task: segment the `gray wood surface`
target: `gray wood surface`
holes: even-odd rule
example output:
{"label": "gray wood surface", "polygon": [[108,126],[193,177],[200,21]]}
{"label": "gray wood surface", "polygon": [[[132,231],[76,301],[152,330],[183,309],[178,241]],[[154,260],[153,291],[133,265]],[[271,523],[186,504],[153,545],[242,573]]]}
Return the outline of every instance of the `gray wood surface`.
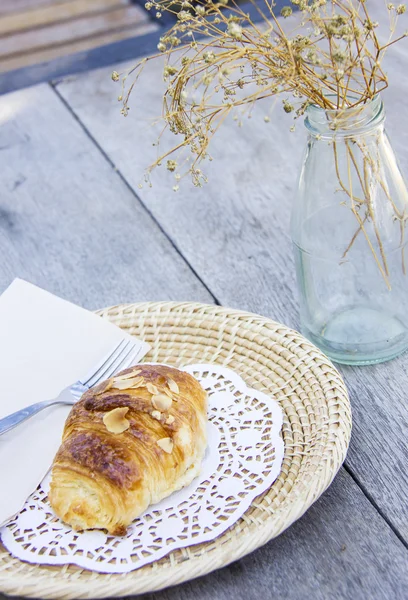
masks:
{"label": "gray wood surface", "polygon": [[0,97],[0,113],[5,120],[0,129],[1,164],[0,177],[1,198],[0,203],[0,286],[2,291],[17,275],[64,297],[92,309],[121,302],[125,299],[183,299],[191,297],[199,301],[211,302],[212,298],[165,235],[96,147],[48,84]]}
{"label": "gray wood surface", "polygon": [[[151,63],[127,118],[120,116],[114,87],[106,70],[96,71],[59,85],[57,89],[83,124],[162,226],[220,303],[261,313],[298,329],[297,294],[289,228],[290,211],[306,137],[302,121],[298,122],[296,132],[290,134],[291,118],[284,114],[279,102],[271,115],[271,123],[265,124],[263,117],[270,107],[264,103],[240,129],[233,120],[226,121],[214,140],[212,151],[215,160],[207,166],[209,183],[201,189],[195,189],[186,181],[177,193],[172,192],[171,177],[164,171],[157,171],[152,187],[138,188],[144,168],[155,155],[154,132],[146,120],[153,119],[161,112],[161,63]],[[390,363],[366,368],[341,368],[350,392],[354,416],[354,434],[346,463],[352,474],[408,545],[408,403],[405,396],[408,358],[406,354]],[[388,118],[387,125],[404,171],[408,173],[408,153],[405,145],[408,116],[404,106],[408,92],[408,81],[404,74],[408,53],[397,47],[388,60],[392,91],[385,94]]]}
{"label": "gray wood surface", "polygon": [[[394,542],[393,535],[361,492],[350,485],[349,476],[343,471],[325,494],[308,512],[305,516],[282,535],[243,559],[214,573],[157,594],[144,595],[142,600],[260,600],[325,600],[352,599],[377,600],[407,598],[408,579],[406,550],[401,543],[398,548]],[[371,549],[371,539],[383,539],[383,545],[373,553]]]}
{"label": "gray wood surface", "polygon": [[[143,88],[127,120],[119,116],[115,89],[106,69],[60,83],[55,90],[47,84],[0,98],[0,190],[0,292],[18,275],[84,306],[94,308],[110,304],[152,299],[186,299],[220,303],[266,314],[291,326],[298,326],[296,292],[289,236],[289,213],[304,137],[301,123],[296,134],[289,134],[290,119],[283,119],[278,105],[268,126],[263,121],[264,109],[241,129],[229,122],[215,144],[209,184],[200,191],[187,187],[173,194],[169,177],[156,177],[153,189],[137,187],[154,138],[145,120],[160,113],[160,70],[153,68],[145,78]],[[407,462],[408,409],[404,394],[408,355],[394,361],[378,367],[343,370],[354,407],[354,434],[346,466],[323,497],[286,533],[237,563],[195,581],[144,598],[151,600],[235,599],[256,600],[261,597],[287,600],[322,599],[408,599]],[[402,110],[397,121],[390,118],[404,166],[408,163],[402,134],[408,118]],[[393,94],[403,94],[405,84],[400,77]]]}

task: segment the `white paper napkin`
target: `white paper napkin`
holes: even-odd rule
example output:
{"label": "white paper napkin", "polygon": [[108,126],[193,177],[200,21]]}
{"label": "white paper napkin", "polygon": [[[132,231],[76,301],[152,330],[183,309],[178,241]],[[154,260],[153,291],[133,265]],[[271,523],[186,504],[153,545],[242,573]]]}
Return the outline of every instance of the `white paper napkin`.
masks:
{"label": "white paper napkin", "polygon": [[[123,338],[130,337],[114,325],[92,313],[55,296],[27,282],[16,279],[0,297],[0,418],[33,403],[53,398],[63,389],[87,373]],[[27,497],[32,493],[46,474],[59,447],[65,420],[70,410],[69,406],[60,405],[46,409],[11,431],[0,436],[0,526],[21,510]],[[141,341],[138,361],[149,351],[149,345]]]}

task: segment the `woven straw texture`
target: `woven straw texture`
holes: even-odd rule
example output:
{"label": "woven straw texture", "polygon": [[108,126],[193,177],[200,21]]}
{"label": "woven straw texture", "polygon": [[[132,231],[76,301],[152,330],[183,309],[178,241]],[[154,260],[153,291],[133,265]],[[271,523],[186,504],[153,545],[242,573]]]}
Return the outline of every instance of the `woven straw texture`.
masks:
{"label": "woven straw texture", "polygon": [[237,371],[248,385],[275,397],[281,403],[284,413],[283,435],[285,444],[285,455],[280,476],[269,490],[257,498],[241,519],[223,535],[210,542],[173,552],[159,561],[125,575],[108,575],[91,572],[74,566],[56,567],[29,565],[14,558],[0,545],[0,591],[13,595],[47,598],[90,598],[117,597],[157,590],[204,574],[221,567],[247,554],[279,534],[299,518],[330,484],[345,458],[351,431],[351,413],[347,391],[338,372],[323,354],[296,332],[261,316],[220,307],[199,304],[162,302],[124,305],[103,310],[98,313],[130,333],[149,342],[153,348],[145,361],[167,363],[176,366],[194,363],[218,363]]}

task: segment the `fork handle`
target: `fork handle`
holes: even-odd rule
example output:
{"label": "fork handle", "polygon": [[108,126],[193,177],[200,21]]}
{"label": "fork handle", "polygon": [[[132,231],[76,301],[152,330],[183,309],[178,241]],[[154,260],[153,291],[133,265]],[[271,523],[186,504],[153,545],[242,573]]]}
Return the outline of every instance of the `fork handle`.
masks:
{"label": "fork handle", "polygon": [[51,400],[39,402],[31,405],[25,408],[15,412],[1,419],[0,420],[0,435],[1,435],[9,431],[44,409],[50,406],[61,403],[64,404],[74,404],[75,401],[68,387],[59,394],[59,396]]}

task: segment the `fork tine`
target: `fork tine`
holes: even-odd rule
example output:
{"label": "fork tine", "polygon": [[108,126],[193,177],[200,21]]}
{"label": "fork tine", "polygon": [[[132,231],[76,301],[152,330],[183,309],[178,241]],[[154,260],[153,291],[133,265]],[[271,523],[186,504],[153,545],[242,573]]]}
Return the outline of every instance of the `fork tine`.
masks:
{"label": "fork tine", "polygon": [[124,362],[129,356],[134,351],[136,344],[130,341],[122,350],[120,354],[112,361],[109,364],[103,371],[98,373],[98,376],[95,380],[95,377],[91,379],[88,385],[92,387],[102,380],[107,379],[113,375],[121,369]]}
{"label": "fork tine", "polygon": [[136,347],[129,357],[125,359],[120,367],[120,370],[124,370],[134,365],[136,360],[138,357],[140,352],[140,348]]}
{"label": "fork tine", "polygon": [[85,377],[81,378],[79,381],[82,385],[89,386],[89,382],[103,369],[107,367],[117,355],[121,353],[122,349],[130,342],[123,338],[108,354],[104,356],[100,362],[91,371],[87,373]]}

